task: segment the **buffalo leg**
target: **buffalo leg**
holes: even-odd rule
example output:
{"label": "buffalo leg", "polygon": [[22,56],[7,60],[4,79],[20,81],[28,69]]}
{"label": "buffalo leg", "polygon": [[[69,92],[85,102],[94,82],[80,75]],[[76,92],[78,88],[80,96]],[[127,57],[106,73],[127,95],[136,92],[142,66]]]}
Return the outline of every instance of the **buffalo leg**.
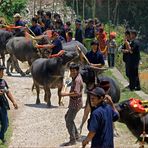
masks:
{"label": "buffalo leg", "polygon": [[32,62],[30,61],[28,61],[29,68],[27,69],[25,73],[28,74],[31,72],[31,66]]}
{"label": "buffalo leg", "polygon": [[62,88],[58,88],[58,92],[59,102],[58,101],[59,106],[64,106],[64,104],[62,100],[61,93]]}
{"label": "buffalo leg", "polygon": [[45,102],[47,102],[47,106],[50,107],[51,107],[51,99],[50,101],[51,97],[51,93],[50,88],[46,87],[44,87],[45,94],[44,97]]}
{"label": "buffalo leg", "polygon": [[2,62],[3,66],[5,66],[5,54],[3,53],[1,54]]}
{"label": "buffalo leg", "polygon": [[6,72],[8,76],[11,76],[11,74],[9,70],[11,63],[12,60],[10,56],[7,61],[7,65]]}
{"label": "buffalo leg", "polygon": [[22,75],[20,76],[25,76],[25,74],[21,69],[19,66],[18,61],[15,56],[12,57],[13,61],[14,63],[15,61],[15,67],[16,71],[20,73]]}
{"label": "buffalo leg", "polygon": [[36,104],[40,104],[39,93],[40,95],[40,90],[39,85],[33,84],[35,87],[37,95]]}
{"label": "buffalo leg", "polygon": [[30,66],[29,69],[27,69],[25,73],[28,75],[29,73],[30,75],[30,70],[31,72]]}

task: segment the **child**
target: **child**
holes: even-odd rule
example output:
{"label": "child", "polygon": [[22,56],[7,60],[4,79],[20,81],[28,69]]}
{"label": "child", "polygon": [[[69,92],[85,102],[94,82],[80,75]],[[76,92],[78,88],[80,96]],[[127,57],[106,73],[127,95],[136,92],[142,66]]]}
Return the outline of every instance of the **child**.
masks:
{"label": "child", "polygon": [[[8,124],[8,119],[7,110],[11,109],[10,108],[7,100],[6,96],[10,99],[9,100],[13,103],[14,108],[16,109],[18,108],[17,104],[14,99],[10,91],[9,92],[9,88],[6,82],[3,78],[4,73],[3,72],[5,68],[5,67],[0,65],[0,121],[1,125],[0,134],[0,140],[3,142],[1,143],[5,143],[5,139],[4,137],[6,130],[7,132]],[[6,95],[5,97],[5,93]]]}
{"label": "child", "polygon": [[116,33],[115,32],[111,32],[110,34],[110,38],[107,42],[108,52],[108,66],[112,68],[113,67],[115,66],[115,57],[116,47],[117,47],[115,39],[116,35]]}
{"label": "child", "polygon": [[111,99],[111,97],[105,97],[105,92],[102,88],[98,87],[96,87],[96,88],[89,92],[88,92],[90,95],[90,102],[92,107],[94,107],[94,109],[91,114],[88,124],[88,128],[89,132],[87,136],[83,142],[82,143],[83,148],[90,142],[88,141],[92,141],[91,146],[91,148],[112,148],[114,147],[113,140],[113,121],[116,121],[119,117],[118,111],[116,109]]}
{"label": "child", "polygon": [[75,118],[78,112],[82,107],[82,95],[83,81],[81,76],[79,72],[79,66],[76,64],[74,63],[70,65],[70,75],[72,78],[72,82],[71,89],[69,93],[64,93],[66,92],[61,93],[61,96],[69,96],[70,98],[69,104],[69,108],[65,116],[66,124],[67,129],[70,136],[70,140],[69,142],[64,144],[64,146],[68,146],[76,144],[76,140],[80,139],[79,138],[79,135],[75,124],[74,121]]}

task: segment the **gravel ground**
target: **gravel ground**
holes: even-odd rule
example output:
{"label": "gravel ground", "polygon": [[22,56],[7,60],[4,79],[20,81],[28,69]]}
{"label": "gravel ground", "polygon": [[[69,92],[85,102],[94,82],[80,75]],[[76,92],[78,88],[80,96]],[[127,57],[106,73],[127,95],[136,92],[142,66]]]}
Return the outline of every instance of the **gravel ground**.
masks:
{"label": "gravel ground", "polygon": [[[8,83],[10,88],[10,89],[15,97],[19,105],[19,109],[15,110],[11,109],[12,120],[12,124],[13,132],[9,146],[9,148],[47,148],[56,148],[61,147],[63,143],[67,142],[69,139],[69,137],[65,124],[64,116],[67,110],[68,102],[69,100],[67,96],[63,98],[65,105],[64,107],[58,107],[58,103],[57,90],[55,89],[52,90],[52,96],[51,100],[53,107],[51,108],[47,108],[45,102],[44,104],[43,95],[43,91],[41,91],[41,95],[40,96],[41,100],[41,104],[40,105],[36,105],[35,103],[36,99],[36,94],[35,92],[31,92],[32,82],[32,78],[30,77],[21,77],[17,75],[13,77],[8,77],[6,76],[4,77]],[[138,148],[139,145],[134,143],[136,140],[131,134],[126,127],[125,125],[124,128],[118,128],[120,127],[120,123],[117,123],[119,135],[121,135],[119,137],[115,138],[115,147],[118,148]],[[79,124],[80,125],[83,113],[83,108],[78,114],[75,121],[78,128]],[[86,135],[87,134],[86,123],[85,125],[82,134],[82,140]],[[77,142],[78,143],[74,146],[70,147],[77,148],[81,147],[81,142]],[[84,93],[83,97],[85,103],[86,96]],[[86,147],[90,147],[90,143],[89,145]],[[122,126],[123,127],[123,123]]]}

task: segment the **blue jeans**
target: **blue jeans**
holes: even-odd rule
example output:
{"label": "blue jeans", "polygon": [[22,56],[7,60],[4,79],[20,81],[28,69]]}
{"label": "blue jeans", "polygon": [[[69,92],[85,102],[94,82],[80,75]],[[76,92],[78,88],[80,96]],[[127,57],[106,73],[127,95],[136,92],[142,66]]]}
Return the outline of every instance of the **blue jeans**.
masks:
{"label": "blue jeans", "polygon": [[8,126],[8,118],[7,109],[3,108],[5,107],[0,107],[0,122],[1,126],[0,133],[0,139],[3,140],[4,140],[4,135],[7,130]]}
{"label": "blue jeans", "polygon": [[115,63],[115,54],[110,54],[109,52],[108,57],[108,66],[110,67],[114,67]]}

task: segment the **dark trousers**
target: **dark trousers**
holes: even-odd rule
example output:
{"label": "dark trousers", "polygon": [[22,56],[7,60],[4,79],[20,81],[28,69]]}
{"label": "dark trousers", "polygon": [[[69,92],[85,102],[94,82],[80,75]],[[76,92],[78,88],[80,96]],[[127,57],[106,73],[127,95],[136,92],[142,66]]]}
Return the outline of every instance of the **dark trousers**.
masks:
{"label": "dark trousers", "polygon": [[66,125],[68,132],[70,136],[70,141],[75,142],[77,137],[78,137],[79,134],[78,133],[74,120],[77,114],[80,109],[73,109],[69,108],[65,116]]}
{"label": "dark trousers", "polygon": [[115,54],[108,53],[108,66],[110,67],[114,67],[115,63]]}
{"label": "dark trousers", "polygon": [[129,83],[130,89],[140,88],[140,84],[138,70],[139,64],[130,64],[129,67],[128,72],[129,70]]}
{"label": "dark trousers", "polygon": [[4,139],[4,135],[7,130],[8,126],[8,119],[7,110],[5,108],[1,107],[0,108],[0,122],[1,126],[0,135],[0,139],[3,140]]}
{"label": "dark trousers", "polygon": [[127,62],[125,62],[125,72],[128,79],[129,77],[129,66]]}

